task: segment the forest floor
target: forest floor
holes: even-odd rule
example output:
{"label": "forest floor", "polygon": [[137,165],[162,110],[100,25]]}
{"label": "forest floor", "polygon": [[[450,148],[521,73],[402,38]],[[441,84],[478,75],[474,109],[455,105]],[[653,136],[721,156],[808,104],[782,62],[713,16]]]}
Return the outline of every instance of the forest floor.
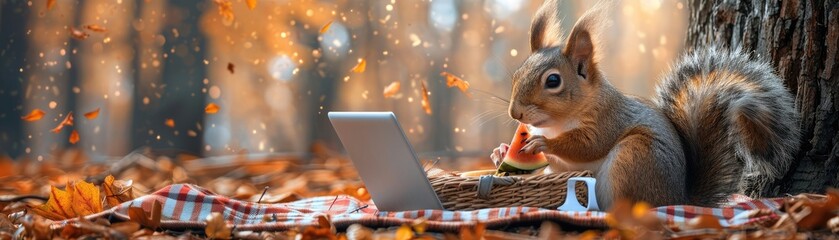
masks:
{"label": "forest floor", "polygon": [[[426,232],[423,218],[399,227],[373,229],[359,225],[352,225],[345,229],[337,229],[330,221],[328,216],[320,218],[317,225],[276,232],[260,232],[231,229],[216,212],[206,218],[207,228],[175,231],[160,228],[160,210],[129,212],[130,221],[121,221],[105,217],[89,219],[79,218],[150,193],[175,183],[189,183],[198,185],[218,194],[245,201],[264,203],[283,203],[316,196],[348,195],[363,200],[371,199],[348,159],[317,144],[307,159],[293,156],[267,155],[263,157],[245,154],[223,158],[198,159],[190,155],[160,156],[138,152],[130,154],[119,160],[102,163],[91,161],[78,150],[65,150],[41,161],[0,159],[0,239],[97,238],[127,239],[144,238],[199,239],[225,239],[229,238],[260,239],[553,239],[561,238],[582,239],[661,239],[677,237],[681,239],[723,238],[736,239],[760,239],[771,238],[786,239],[839,238],[830,231],[839,231],[839,219],[836,215],[839,204],[839,195],[833,192],[827,195],[807,195],[785,203],[784,210],[788,213],[780,219],[743,229],[725,229],[700,217],[684,226],[669,226],[649,217],[647,207],[637,205],[613,209],[607,220],[610,227],[606,229],[580,229],[573,231],[563,231],[560,224],[549,222],[532,225],[510,226],[499,229],[487,229],[480,223],[452,232]],[[80,219],[74,223],[56,227],[53,223],[57,220]],[[99,204],[92,204],[78,199],[100,199]],[[454,166],[469,169],[477,166]]]}

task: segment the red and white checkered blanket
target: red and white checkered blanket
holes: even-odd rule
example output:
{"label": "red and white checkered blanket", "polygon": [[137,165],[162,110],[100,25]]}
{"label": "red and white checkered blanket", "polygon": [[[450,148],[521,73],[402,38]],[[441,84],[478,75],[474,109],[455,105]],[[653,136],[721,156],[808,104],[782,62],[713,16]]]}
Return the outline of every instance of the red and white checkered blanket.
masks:
{"label": "red and white checkered blanket", "polygon": [[[512,207],[462,211],[424,210],[397,212],[378,211],[372,202],[364,202],[346,195],[309,198],[288,203],[274,204],[261,204],[231,199],[225,196],[215,194],[198,186],[186,184],[175,184],[89,217],[108,216],[125,220],[129,219],[127,214],[129,206],[141,206],[149,212],[155,200],[162,204],[162,215],[161,228],[172,229],[203,228],[205,225],[203,221],[211,212],[222,212],[229,224],[239,230],[263,231],[268,230],[283,230],[301,226],[316,225],[318,214],[328,214],[337,228],[346,227],[356,222],[371,227],[381,227],[398,226],[420,217],[427,218],[427,228],[431,230],[454,231],[465,225],[472,225],[477,221],[484,222],[488,228],[500,227],[516,223],[538,223],[548,220],[584,227],[605,227],[605,212],[590,211],[578,212],[571,212],[529,207]],[[738,226],[776,218],[783,199],[764,199],[756,200],[740,197],[742,201],[735,201],[727,207],[719,208],[709,208],[689,206],[666,206],[653,209],[660,218],[672,223],[682,222],[697,215],[712,215],[717,217],[723,226]],[[771,209],[775,214],[762,215],[758,218],[752,218],[748,211],[759,209]]]}

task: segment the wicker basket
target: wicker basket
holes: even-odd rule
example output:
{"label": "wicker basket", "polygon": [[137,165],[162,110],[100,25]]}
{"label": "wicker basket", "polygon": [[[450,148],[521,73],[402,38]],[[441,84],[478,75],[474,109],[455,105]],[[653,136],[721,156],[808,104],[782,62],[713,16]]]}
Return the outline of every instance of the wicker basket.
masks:
{"label": "wicker basket", "polygon": [[[567,190],[567,179],[574,177],[591,177],[592,173],[586,170],[581,172],[570,172],[489,178],[490,181],[485,180],[484,185],[492,185],[483,187],[480,198],[478,191],[481,177],[463,177],[451,174],[442,174],[435,176],[429,176],[430,182],[446,210],[471,210],[485,208],[521,206],[555,209],[564,203]],[[578,182],[576,186],[577,197],[581,204],[586,205],[586,188],[584,183]]]}

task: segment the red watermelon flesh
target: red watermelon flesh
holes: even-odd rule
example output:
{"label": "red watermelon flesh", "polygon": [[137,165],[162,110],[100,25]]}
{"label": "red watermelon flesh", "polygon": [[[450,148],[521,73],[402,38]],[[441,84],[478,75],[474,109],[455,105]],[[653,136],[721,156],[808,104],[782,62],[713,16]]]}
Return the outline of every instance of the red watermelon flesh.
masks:
{"label": "red watermelon flesh", "polygon": [[541,152],[534,154],[519,152],[526,144],[525,141],[531,136],[526,125],[520,123],[511,143],[509,149],[505,155],[502,164],[502,166],[506,164],[519,170],[534,170],[548,165],[548,163],[545,155]]}

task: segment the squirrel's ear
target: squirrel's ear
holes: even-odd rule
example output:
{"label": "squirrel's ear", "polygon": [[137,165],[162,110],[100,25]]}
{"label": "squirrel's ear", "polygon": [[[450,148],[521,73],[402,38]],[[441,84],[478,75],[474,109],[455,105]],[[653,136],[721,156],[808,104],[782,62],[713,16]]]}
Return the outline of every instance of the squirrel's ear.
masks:
{"label": "squirrel's ear", "polygon": [[533,52],[543,48],[558,45],[562,38],[560,29],[559,10],[558,12],[559,4],[559,0],[546,0],[540,7],[532,21],[531,26],[531,36],[530,40],[531,50]]}
{"label": "squirrel's ear", "polygon": [[599,59],[597,53],[599,49],[598,42],[599,44],[600,33],[608,22],[606,15],[611,7],[609,2],[602,1],[584,14],[576,23],[569,36],[564,50],[564,54],[569,57],[576,66],[579,75],[586,78],[590,66],[598,62]]}

